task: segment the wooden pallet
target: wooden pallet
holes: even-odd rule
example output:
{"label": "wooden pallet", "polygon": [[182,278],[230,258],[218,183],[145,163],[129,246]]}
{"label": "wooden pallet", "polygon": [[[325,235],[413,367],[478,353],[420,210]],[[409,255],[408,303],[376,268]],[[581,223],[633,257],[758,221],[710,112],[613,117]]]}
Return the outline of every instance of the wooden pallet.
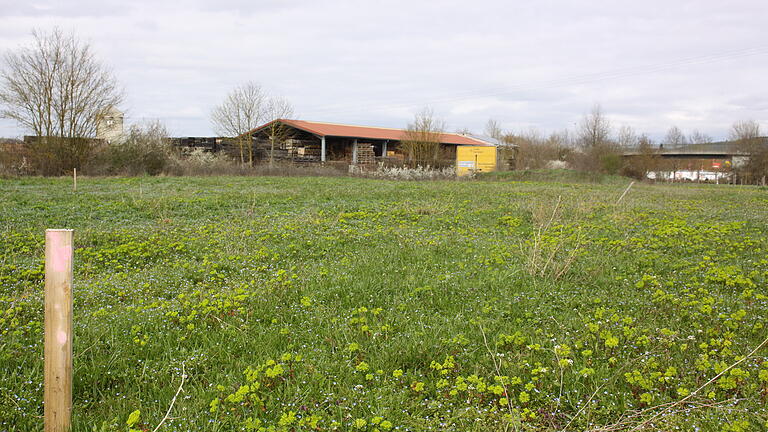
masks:
{"label": "wooden pallet", "polygon": [[361,143],[357,145],[357,164],[362,165],[368,165],[375,164],[375,155],[373,145],[369,143]]}

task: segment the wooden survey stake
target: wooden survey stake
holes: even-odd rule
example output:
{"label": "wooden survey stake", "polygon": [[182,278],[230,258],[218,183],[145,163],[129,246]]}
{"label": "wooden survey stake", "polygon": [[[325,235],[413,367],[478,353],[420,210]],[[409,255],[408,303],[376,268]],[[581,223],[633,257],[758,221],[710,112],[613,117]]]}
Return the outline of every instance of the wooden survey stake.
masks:
{"label": "wooden survey stake", "polygon": [[73,275],[73,231],[64,229],[50,229],[46,231],[45,252],[45,269],[44,364],[44,432],[69,432],[71,427],[72,395],[72,359],[73,355],[72,342],[72,329],[73,299],[72,295]]}

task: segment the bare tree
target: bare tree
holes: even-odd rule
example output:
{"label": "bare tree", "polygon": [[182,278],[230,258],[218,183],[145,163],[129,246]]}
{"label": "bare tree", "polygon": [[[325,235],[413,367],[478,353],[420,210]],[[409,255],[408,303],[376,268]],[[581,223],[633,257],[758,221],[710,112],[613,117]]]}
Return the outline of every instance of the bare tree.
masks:
{"label": "bare tree", "polygon": [[454,132],[461,135],[471,135],[474,133],[469,128],[465,127],[458,129]]}
{"label": "bare tree", "polygon": [[736,141],[745,144],[751,144],[757,141],[755,140],[760,137],[761,129],[759,123],[753,120],[748,120],[744,121],[738,121],[733,124],[729,132],[729,140]]}
{"label": "bare tree", "polygon": [[159,175],[168,165],[172,159],[174,151],[169,139],[169,133],[165,125],[160,120],[150,120],[131,125],[121,142],[111,143],[102,155],[106,160],[101,174],[126,174],[135,175],[140,174]]}
{"label": "bare tree", "polygon": [[235,88],[228,94],[223,102],[212,110],[211,119],[216,134],[234,138],[239,150],[241,164],[245,164],[245,151],[247,146],[249,164],[253,164],[253,150],[252,139],[247,133],[253,129],[259,126],[263,123],[265,107],[267,98],[260,86],[252,82],[248,82]]}
{"label": "bare tree", "polygon": [[548,137],[543,136],[541,132],[535,128],[532,128],[516,134],[508,134],[503,137],[504,142],[517,145],[516,158],[516,167],[519,169],[537,169],[558,167],[566,165],[566,159],[570,158],[572,140],[568,130],[564,130],[551,133]]}
{"label": "bare tree", "polygon": [[688,143],[688,139],[683,133],[677,126],[671,126],[668,130],[665,136],[664,143],[670,147],[678,147],[684,145]]}
{"label": "bare tree", "polygon": [[[660,146],[673,148],[683,146],[689,142],[687,138],[681,130],[676,126],[672,126],[668,130]],[[666,161],[664,169],[672,172],[671,180],[675,181],[677,171],[681,168],[680,160],[675,158],[671,158]]]}
{"label": "bare tree", "polygon": [[613,174],[619,171],[621,167],[621,157],[616,144],[612,139],[612,128],[610,122],[603,113],[599,105],[595,105],[590,113],[583,118],[577,130],[576,141],[581,149],[581,153],[574,153],[572,163],[578,168],[590,171],[598,171]]}
{"label": "bare tree", "polygon": [[[252,166],[254,159],[253,137],[249,134],[255,128],[276,119],[285,118],[293,116],[293,108],[287,100],[279,97],[273,97],[264,92],[260,86],[252,82],[247,82],[231,91],[222,103],[214,108],[211,114],[211,119],[216,133],[224,136],[233,137],[240,151],[240,162],[244,164],[247,150],[248,164]],[[271,138],[270,167],[272,163],[275,142],[281,141],[280,137],[287,129],[280,123],[270,124],[272,140]]]}
{"label": "bare tree", "polygon": [[649,137],[643,134],[637,137],[637,145],[636,147],[638,155],[633,158],[632,165],[632,170],[635,177],[641,180],[645,180],[650,172],[658,172],[660,165],[660,157],[657,148]]}
{"label": "bare tree", "polygon": [[68,169],[80,167],[88,162],[97,143],[94,139],[99,118],[110,108],[121,103],[123,96],[111,71],[97,60],[90,45],[78,40],[73,33],[66,33],[56,28],[49,32],[33,31],[34,40],[32,44],[7,53],[4,57],[5,65],[0,74],[0,117],[14,120],[22,127],[35,135],[33,152],[39,159],[44,174],[58,174]]}
{"label": "bare tree", "polygon": [[292,129],[281,122],[274,120],[285,119],[292,117],[294,113],[292,105],[285,98],[276,97],[269,99],[265,107],[264,115],[264,119],[268,124],[266,131],[269,137],[270,145],[269,166],[271,169],[274,165],[274,156],[275,144],[283,142],[291,137]]}
{"label": "bare tree", "polygon": [[401,143],[403,150],[407,153],[409,161],[419,164],[427,164],[436,162],[439,156],[440,144],[440,139],[445,127],[444,123],[440,120],[436,119],[432,110],[427,107],[415,115],[414,122],[409,124],[406,129]]}
{"label": "bare tree", "polygon": [[653,142],[646,134],[637,134],[633,128],[629,126],[623,126],[618,130],[617,141],[617,145],[622,149],[634,151],[628,158],[624,159],[621,169],[621,174],[643,180],[647,179],[649,172],[657,171],[660,165],[658,151]]}
{"label": "bare tree", "polygon": [[765,179],[768,174],[768,139],[761,137],[761,128],[758,122],[751,120],[739,121],[733,124],[729,133],[729,139],[736,142],[739,150],[749,157],[743,166],[739,166],[734,162],[734,166],[747,182],[755,181],[765,183]]}
{"label": "bare tree", "polygon": [[566,152],[567,154],[573,146],[573,140],[572,133],[567,129],[563,129],[560,131],[556,131],[551,133],[547,141],[552,144],[555,145],[558,150],[559,154],[559,159],[564,160]]}
{"label": "bare tree", "polygon": [[612,130],[609,120],[605,117],[599,104],[593,107],[591,112],[583,118],[579,126],[577,134],[577,140],[581,147],[585,149],[593,149],[602,147],[609,143]]}
{"label": "bare tree", "polygon": [[537,169],[544,168],[548,162],[554,158],[555,153],[544,147],[544,140],[540,131],[535,128],[531,128],[525,131],[507,134],[504,138],[505,142],[508,142],[518,147],[518,152],[516,162],[516,169]]}
{"label": "bare tree", "polygon": [[640,141],[640,137],[638,137],[633,128],[625,125],[619,129],[618,134],[617,142],[620,147],[629,149],[630,148],[634,148],[638,146]]}
{"label": "bare tree", "polygon": [[504,135],[502,128],[499,125],[497,121],[493,119],[489,119],[485,125],[484,134],[500,142],[501,142]]}
{"label": "bare tree", "polygon": [[712,143],[713,141],[712,137],[699,131],[700,130],[694,130],[689,136],[688,140],[692,144],[705,144]]}

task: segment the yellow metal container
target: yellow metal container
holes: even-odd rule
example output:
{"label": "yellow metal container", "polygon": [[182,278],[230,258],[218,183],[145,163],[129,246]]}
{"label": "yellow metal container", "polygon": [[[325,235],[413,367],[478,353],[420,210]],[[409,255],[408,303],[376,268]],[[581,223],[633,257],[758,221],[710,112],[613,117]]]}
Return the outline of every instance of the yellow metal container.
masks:
{"label": "yellow metal container", "polygon": [[489,172],[496,171],[497,167],[497,148],[494,146],[457,146],[456,155],[456,167],[457,175],[462,176],[478,172]]}

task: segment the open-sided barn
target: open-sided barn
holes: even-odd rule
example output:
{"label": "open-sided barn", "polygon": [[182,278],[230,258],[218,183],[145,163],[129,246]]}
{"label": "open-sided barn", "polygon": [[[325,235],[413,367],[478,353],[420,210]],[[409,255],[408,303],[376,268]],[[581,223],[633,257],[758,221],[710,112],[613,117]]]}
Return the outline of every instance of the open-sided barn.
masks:
{"label": "open-sided barn", "polygon": [[[278,119],[261,126],[249,132],[257,148],[271,151],[274,144],[275,157],[312,162],[341,161],[352,164],[368,164],[382,158],[404,158],[401,143],[406,137],[406,129],[361,126],[300,120]],[[457,146],[492,146],[493,143],[471,136],[454,133],[440,133],[438,139],[443,157],[447,160],[454,160]]]}

